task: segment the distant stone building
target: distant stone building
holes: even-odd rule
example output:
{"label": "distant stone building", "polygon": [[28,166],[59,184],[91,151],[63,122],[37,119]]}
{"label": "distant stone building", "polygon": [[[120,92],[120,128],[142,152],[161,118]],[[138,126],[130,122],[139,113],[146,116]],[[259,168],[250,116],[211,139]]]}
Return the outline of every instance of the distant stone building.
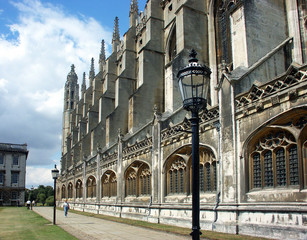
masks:
{"label": "distant stone building", "polygon": [[25,186],[26,166],[26,162],[28,154],[27,145],[25,144],[18,144],[0,143],[0,206],[21,206],[25,204]]}
{"label": "distant stone building", "polygon": [[289,239],[307,238],[307,49],[307,25],[306,0],[196,0],[148,0],[144,12],[139,13],[137,0],[132,0],[130,10],[130,27],[121,40],[119,33],[119,23],[116,17],[112,43],[112,54],[106,58],[104,40],[101,45],[98,73],[95,73],[93,58],[89,75],[89,87],[84,73],[80,95],[78,79],[73,65],[67,77],[65,89],[61,175],[58,181],[58,202],[68,198],[74,209],[148,221],[191,227],[191,134],[184,130],[190,130],[189,113],[183,109],[176,77],[179,70],[188,64],[188,53],[193,47],[197,52],[199,61],[209,66],[212,72],[207,110],[200,113],[200,174],[201,228],[217,231]]}

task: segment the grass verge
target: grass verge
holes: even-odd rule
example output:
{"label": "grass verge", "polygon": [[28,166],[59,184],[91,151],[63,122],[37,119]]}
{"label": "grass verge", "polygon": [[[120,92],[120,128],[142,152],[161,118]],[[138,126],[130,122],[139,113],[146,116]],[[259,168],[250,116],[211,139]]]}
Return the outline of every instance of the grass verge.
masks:
{"label": "grass verge", "polygon": [[[144,221],[121,218],[110,216],[99,214],[90,213],[73,210],[69,210],[70,212],[83,215],[102,219],[116,222],[123,223],[135,226],[143,227],[155,230],[161,231],[188,236],[190,235],[191,229],[187,228],[173,226],[169,225],[153,223],[148,222]],[[251,237],[253,236],[239,235],[230,234],[215,232],[211,231],[201,230],[202,234],[201,237],[202,239],[221,240],[266,240],[269,238]]]}
{"label": "grass verge", "polygon": [[34,212],[29,210],[25,207],[0,207],[0,240],[16,240],[20,239],[25,240],[55,240],[53,239],[62,240],[74,240],[78,239],[63,230],[50,222]]}

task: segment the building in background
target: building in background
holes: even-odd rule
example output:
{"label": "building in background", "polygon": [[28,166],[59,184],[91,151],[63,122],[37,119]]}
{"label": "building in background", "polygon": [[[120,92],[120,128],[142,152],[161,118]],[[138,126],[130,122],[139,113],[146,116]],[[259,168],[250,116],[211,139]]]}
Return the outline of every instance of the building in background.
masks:
{"label": "building in background", "polygon": [[25,188],[26,166],[26,162],[28,155],[27,144],[20,144],[0,143],[0,206],[24,206],[25,202]]}
{"label": "building in background", "polygon": [[260,1],[242,0],[148,0],[144,12],[139,12],[137,0],[132,0],[130,8],[130,26],[121,40],[119,33],[119,19],[115,19],[111,56],[106,57],[104,41],[102,41],[97,74],[93,58],[88,79],[83,75],[80,95],[78,78],[72,65],[65,85],[61,171],[57,191],[58,201],[69,200],[72,209],[187,227],[191,227],[191,141],[189,113],[183,109],[176,77],[179,70],[188,64],[188,55],[191,49],[197,50],[199,61],[212,69],[208,109],[200,113],[200,174],[201,228],[216,231],[290,239],[307,238],[307,206],[307,29],[306,4],[304,0],[264,0]]}

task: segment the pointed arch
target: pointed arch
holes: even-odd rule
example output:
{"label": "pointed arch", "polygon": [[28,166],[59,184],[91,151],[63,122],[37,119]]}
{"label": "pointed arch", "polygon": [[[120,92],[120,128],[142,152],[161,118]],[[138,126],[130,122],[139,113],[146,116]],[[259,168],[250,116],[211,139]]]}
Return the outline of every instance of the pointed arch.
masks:
{"label": "pointed arch", "polygon": [[117,179],[116,174],[115,172],[111,170],[107,170],[102,176],[101,181],[102,184],[101,185],[102,191],[101,189],[102,198],[108,197],[113,197],[117,195]]}
{"label": "pointed arch", "polygon": [[86,185],[87,189],[87,198],[95,198],[96,196],[96,179],[95,177],[91,175],[91,176],[88,177]]}
{"label": "pointed arch", "polygon": [[246,175],[248,178],[248,185],[247,187],[248,191],[256,190],[260,190],[264,188],[274,188],[278,187],[289,188],[293,187],[306,188],[306,180],[304,176],[306,175],[306,157],[304,157],[306,136],[307,136],[307,109],[301,108],[293,109],[274,118],[265,123],[249,136],[244,144],[243,148],[245,159],[245,164],[248,165]]}
{"label": "pointed arch", "polygon": [[81,180],[79,178],[76,182],[76,198],[82,198],[83,196],[83,184]]}
{"label": "pointed arch", "polygon": [[167,39],[166,49],[167,57],[166,61],[169,62],[171,62],[177,54],[177,45],[176,28],[176,23],[173,23],[173,25],[170,30],[169,35]]}
{"label": "pointed arch", "polygon": [[[166,195],[181,194],[185,194],[189,195],[191,193],[192,185],[192,145],[186,145],[173,152],[166,160],[164,164],[164,169],[166,180]],[[216,169],[217,163],[215,155],[212,149],[206,146],[201,145],[199,148],[200,162],[200,192],[211,192],[216,191],[217,187],[217,171]]]}
{"label": "pointed arch", "polygon": [[62,199],[66,199],[66,186],[64,183],[61,188],[61,197]]}
{"label": "pointed arch", "polygon": [[67,197],[72,199],[73,197],[73,185],[71,181],[68,185],[68,196]]}
{"label": "pointed arch", "polygon": [[128,166],[125,172],[125,188],[126,196],[135,196],[135,197],[143,195],[150,195],[151,193],[151,170],[149,165],[145,162],[140,160],[137,160]]}

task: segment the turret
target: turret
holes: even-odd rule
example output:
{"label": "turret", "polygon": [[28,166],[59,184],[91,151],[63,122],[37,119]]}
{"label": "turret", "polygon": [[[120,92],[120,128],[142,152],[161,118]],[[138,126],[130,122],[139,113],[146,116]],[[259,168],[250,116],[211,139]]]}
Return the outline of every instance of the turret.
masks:
{"label": "turret", "polygon": [[67,152],[67,145],[69,145],[69,142],[67,138],[71,132],[71,114],[75,108],[77,103],[79,100],[79,88],[78,79],[77,75],[75,71],[75,67],[72,63],[71,67],[71,71],[70,71],[67,76],[67,80],[65,84],[64,95],[64,108],[63,115],[62,144],[62,154],[68,153]]}
{"label": "turret", "polygon": [[103,39],[101,42],[101,49],[99,59],[99,72],[103,71],[103,66],[105,63],[106,58],[105,55],[105,43]]}
{"label": "turret", "polygon": [[77,74],[75,72],[75,67],[72,63],[71,70],[67,76],[67,80],[65,85],[64,100],[64,110],[69,110],[74,109],[74,108],[76,104],[78,100],[79,102],[79,87]]}
{"label": "turret", "polygon": [[117,47],[120,43],[119,27],[119,21],[118,17],[115,18],[114,29],[112,41],[112,52],[116,52],[117,51]]}
{"label": "turret", "polygon": [[138,19],[138,4],[137,0],[131,0],[130,11],[129,15],[130,21],[130,25],[129,25],[130,27],[135,26],[136,26],[137,23],[136,23]]}
{"label": "turret", "polygon": [[89,82],[90,86],[93,86],[93,82],[95,77],[94,62],[94,58],[92,58],[91,61],[91,66],[89,74]]}
{"label": "turret", "polygon": [[83,98],[83,96],[86,91],[86,74],[84,71],[83,75],[83,79],[81,87],[81,95]]}

